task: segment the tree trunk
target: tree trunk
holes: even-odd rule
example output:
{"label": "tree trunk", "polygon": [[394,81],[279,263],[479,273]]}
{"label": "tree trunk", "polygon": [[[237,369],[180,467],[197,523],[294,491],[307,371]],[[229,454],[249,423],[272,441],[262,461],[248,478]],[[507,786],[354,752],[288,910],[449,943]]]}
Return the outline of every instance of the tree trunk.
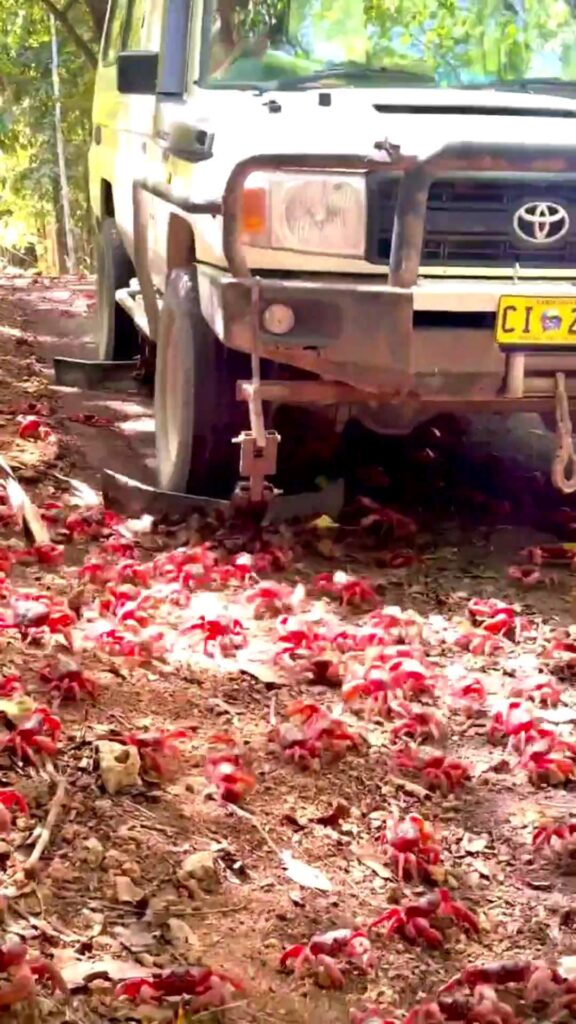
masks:
{"label": "tree trunk", "polygon": [[66,243],[67,267],[69,273],[74,275],[77,271],[77,266],[70,203],[70,194],[66,167],[64,139],[62,129],[59,66],[58,44],[55,17],[50,14],[52,69],[52,77],[54,101],[54,117],[56,144],[64,231]]}
{"label": "tree trunk", "polygon": [[107,6],[107,0],[85,0],[85,2],[93,28],[93,38],[98,44],[103,34],[106,16]]}
{"label": "tree trunk", "polygon": [[84,57],[90,67],[96,69],[98,62],[97,55],[90,45],[82,36],[70,19],[67,6],[62,8],[53,0],[40,0],[44,5],[52,16],[60,23],[66,33],[79,51]]}

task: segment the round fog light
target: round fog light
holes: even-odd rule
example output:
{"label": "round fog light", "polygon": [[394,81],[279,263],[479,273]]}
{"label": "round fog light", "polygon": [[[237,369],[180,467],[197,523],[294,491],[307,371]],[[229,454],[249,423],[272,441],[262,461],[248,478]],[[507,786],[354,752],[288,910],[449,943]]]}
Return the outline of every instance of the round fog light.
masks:
{"label": "round fog light", "polygon": [[282,304],[274,303],[267,307],[262,314],[262,322],[265,329],[270,333],[277,335],[283,335],[291,331],[295,323],[295,316],[293,310],[289,307]]}

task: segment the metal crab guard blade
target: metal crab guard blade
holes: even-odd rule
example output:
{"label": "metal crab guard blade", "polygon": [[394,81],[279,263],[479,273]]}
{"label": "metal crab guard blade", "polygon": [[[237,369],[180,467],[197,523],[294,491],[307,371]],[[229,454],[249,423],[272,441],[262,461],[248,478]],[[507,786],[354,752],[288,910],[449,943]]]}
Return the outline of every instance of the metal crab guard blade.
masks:
{"label": "metal crab guard blade", "polygon": [[134,375],[138,367],[138,360],[122,361],[81,360],[57,356],[53,360],[53,365],[56,385],[77,388],[84,390],[119,390],[126,391],[131,384],[136,389],[136,381]]}
{"label": "metal crab guard blade", "polygon": [[231,502],[229,501],[162,490],[110,470],[102,470],[102,490],[104,502],[107,507],[124,515],[138,516],[149,514],[156,518],[172,517],[185,519],[195,512],[215,513],[225,516],[231,515]]}

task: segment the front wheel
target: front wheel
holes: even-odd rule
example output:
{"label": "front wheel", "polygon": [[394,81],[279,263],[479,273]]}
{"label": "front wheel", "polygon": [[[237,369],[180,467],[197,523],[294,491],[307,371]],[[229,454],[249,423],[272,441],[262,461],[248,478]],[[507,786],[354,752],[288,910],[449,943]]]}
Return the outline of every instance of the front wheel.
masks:
{"label": "front wheel", "polygon": [[238,477],[239,450],[231,441],[247,422],[246,405],[235,400],[235,382],[249,373],[249,358],[227,349],[212,331],[201,312],[195,271],[173,270],[168,281],[161,314],[156,358],[155,399],[157,472],[159,487],[163,490],[229,499]]}

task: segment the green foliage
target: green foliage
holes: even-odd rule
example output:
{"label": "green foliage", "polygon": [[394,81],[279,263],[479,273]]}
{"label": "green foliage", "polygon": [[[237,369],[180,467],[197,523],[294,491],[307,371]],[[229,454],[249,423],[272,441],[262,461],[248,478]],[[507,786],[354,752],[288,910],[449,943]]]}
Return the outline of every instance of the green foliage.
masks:
{"label": "green foliage", "polygon": [[[30,0],[23,6],[19,0],[2,0],[0,7],[0,76],[1,98],[0,149],[0,183],[3,199],[0,209],[0,244],[21,249],[29,242],[40,243],[48,223],[60,220],[51,56],[50,13],[42,0]],[[62,23],[57,21],[60,65],[63,128],[66,145],[66,160],[70,183],[73,219],[79,241],[85,236],[88,222],[86,158],[90,135],[90,116],[93,82],[93,71]],[[87,9],[78,2],[74,26],[87,40],[93,37],[93,26]]]}

